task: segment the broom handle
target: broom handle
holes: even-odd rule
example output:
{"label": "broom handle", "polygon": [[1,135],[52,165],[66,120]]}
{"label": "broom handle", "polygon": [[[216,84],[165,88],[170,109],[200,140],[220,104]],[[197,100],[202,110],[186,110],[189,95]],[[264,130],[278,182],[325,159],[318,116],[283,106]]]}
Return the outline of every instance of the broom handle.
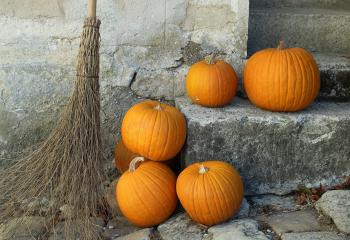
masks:
{"label": "broom handle", "polygon": [[96,8],[97,0],[89,0],[88,5],[88,17],[96,17]]}

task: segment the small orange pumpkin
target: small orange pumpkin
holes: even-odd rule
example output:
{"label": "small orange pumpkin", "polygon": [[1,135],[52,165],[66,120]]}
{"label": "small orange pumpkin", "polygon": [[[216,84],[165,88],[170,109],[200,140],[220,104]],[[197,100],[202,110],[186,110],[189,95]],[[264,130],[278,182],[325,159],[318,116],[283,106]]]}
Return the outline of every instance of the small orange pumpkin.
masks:
{"label": "small orange pumpkin", "polygon": [[179,175],[176,186],[177,194],[182,205],[192,219],[201,224],[209,226],[223,222],[233,217],[233,216],[239,209],[244,195],[243,184],[239,174],[230,164],[220,161],[207,161],[190,165]]}
{"label": "small orange pumpkin", "polygon": [[137,104],[128,110],[122,122],[121,130],[123,142],[127,148],[133,152],[152,160],[157,161],[165,161],[171,159],[180,151],[184,144],[186,137],[186,121],[183,115],[179,110],[172,106],[155,101],[148,100]]}
{"label": "small orange pumpkin", "polygon": [[176,175],[165,165],[158,162],[148,161],[141,164],[137,167],[135,166],[139,162],[144,161],[144,157],[136,157],[130,164],[130,168],[119,179],[116,189],[116,198],[122,213],[129,221],[137,226],[142,228],[155,226],[163,222],[172,214],[175,209],[177,204],[176,187]]}
{"label": "small orange pumpkin", "polygon": [[[139,156],[139,155],[132,152],[128,149],[125,146],[122,141],[121,139],[116,145],[115,150],[115,157],[114,162],[115,166],[121,174],[122,173],[123,173],[129,169],[129,165],[131,161],[135,158]],[[163,162],[165,164],[173,170],[177,170],[178,168],[178,160],[177,158],[173,158],[171,159]],[[149,159],[145,159],[146,162]]]}
{"label": "small orange pumpkin", "polygon": [[207,59],[199,62],[191,66],[191,67],[186,78],[186,90],[187,94],[192,101],[197,104],[207,107],[221,107],[230,103],[230,102],[235,95],[236,94],[238,82],[236,73],[231,65],[221,60],[215,60],[215,54],[210,55]]}
{"label": "small orange pumpkin", "polygon": [[139,155],[136,154],[127,149],[121,140],[117,143],[117,144],[115,148],[115,160],[114,162],[116,167],[120,173],[122,173],[128,170],[130,162],[135,158],[139,156]]}
{"label": "small orange pumpkin", "polygon": [[294,48],[286,49],[282,41],[277,49],[265,49],[254,54],[247,62],[244,72],[244,87],[250,101],[261,108],[273,111],[292,112],[298,111],[307,107],[314,101],[318,94],[320,89],[320,74],[316,63],[312,55],[302,48]]}

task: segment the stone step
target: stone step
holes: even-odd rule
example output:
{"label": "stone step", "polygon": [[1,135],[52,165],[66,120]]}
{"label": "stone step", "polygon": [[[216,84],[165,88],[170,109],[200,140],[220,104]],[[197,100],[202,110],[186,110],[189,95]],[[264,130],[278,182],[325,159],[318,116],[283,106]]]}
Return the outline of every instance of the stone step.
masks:
{"label": "stone step", "polygon": [[319,99],[323,99],[335,101],[350,101],[350,55],[346,56],[347,55],[326,54],[314,53],[315,60],[318,64],[320,70],[321,76],[321,88],[320,90]]}
{"label": "stone step", "polygon": [[325,185],[332,185],[343,181],[343,176],[350,176],[350,104],[346,103],[324,102],[316,102],[306,110],[296,113],[275,113],[258,109],[246,100],[235,98],[231,105],[218,109],[200,107],[191,103],[187,97],[176,98],[176,105],[183,112],[187,119],[188,127],[187,143],[182,154],[182,164],[187,165],[196,162],[211,159],[216,159],[228,162],[235,166],[240,172],[243,178],[247,195],[271,193],[276,194],[284,194],[296,189],[301,185],[308,187],[316,187],[321,183]]}
{"label": "stone step", "polygon": [[266,8],[287,7],[308,8],[313,8],[318,7],[316,8],[334,9],[343,10],[341,9],[346,9],[350,10],[350,2],[347,0],[250,0],[250,7],[251,9],[262,8]]}
{"label": "stone step", "polygon": [[249,21],[248,56],[263,48],[276,47],[280,40],[285,40],[287,47],[302,47],[314,52],[341,53],[350,53],[350,46],[349,42],[350,36],[350,10],[306,9],[308,8],[267,8],[265,9],[251,9]]}

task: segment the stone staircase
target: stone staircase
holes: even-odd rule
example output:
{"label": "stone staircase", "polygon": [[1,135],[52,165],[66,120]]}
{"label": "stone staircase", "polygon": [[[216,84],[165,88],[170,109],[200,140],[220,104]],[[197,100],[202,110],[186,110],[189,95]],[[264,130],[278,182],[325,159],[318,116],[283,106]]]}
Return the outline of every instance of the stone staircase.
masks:
{"label": "stone staircase", "polygon": [[296,113],[274,113],[258,109],[245,99],[236,98],[230,105],[220,109],[210,109],[194,105],[185,97],[176,99],[176,104],[186,116],[188,123],[188,131],[187,144],[182,156],[184,165],[208,159],[219,159],[229,162],[239,169],[244,180],[247,194],[263,194],[267,193],[284,194],[296,189],[301,185],[308,187],[316,186],[320,184],[331,185],[344,180],[344,176],[350,176],[350,29],[350,1],[346,0],[250,0],[250,7],[248,56],[263,48],[275,47],[282,38],[288,47],[303,47],[313,53],[321,71],[321,90],[318,101],[306,110]]}

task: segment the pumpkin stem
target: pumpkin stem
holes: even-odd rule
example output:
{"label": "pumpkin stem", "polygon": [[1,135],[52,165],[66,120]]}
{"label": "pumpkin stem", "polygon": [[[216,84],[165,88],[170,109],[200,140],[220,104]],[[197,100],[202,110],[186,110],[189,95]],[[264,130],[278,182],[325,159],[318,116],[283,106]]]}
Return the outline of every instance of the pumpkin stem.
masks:
{"label": "pumpkin stem", "polygon": [[130,163],[129,167],[129,171],[132,172],[134,172],[136,169],[136,164],[140,162],[143,162],[145,160],[144,157],[135,157]]}
{"label": "pumpkin stem", "polygon": [[279,43],[279,44],[277,48],[278,50],[282,50],[286,48],[285,43],[282,39]]}
{"label": "pumpkin stem", "polygon": [[205,58],[206,63],[211,65],[214,64],[215,64],[215,59],[217,54],[214,52],[212,53]]}
{"label": "pumpkin stem", "polygon": [[158,103],[157,106],[154,107],[155,110],[163,110],[163,108],[162,108],[160,103]]}
{"label": "pumpkin stem", "polygon": [[209,170],[209,168],[205,167],[202,163],[199,168],[199,172],[200,174],[204,174],[208,172]]}

